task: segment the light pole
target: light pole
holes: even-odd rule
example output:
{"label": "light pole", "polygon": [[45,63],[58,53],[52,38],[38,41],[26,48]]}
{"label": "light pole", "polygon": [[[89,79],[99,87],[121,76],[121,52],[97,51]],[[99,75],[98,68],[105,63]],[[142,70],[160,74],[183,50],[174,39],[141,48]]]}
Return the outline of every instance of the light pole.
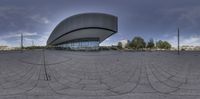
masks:
{"label": "light pole", "polygon": [[21,51],[23,51],[23,33],[21,33]]}
{"label": "light pole", "polygon": [[180,32],[179,34],[180,31],[178,27],[178,37],[177,35],[178,43],[178,55],[180,55]]}
{"label": "light pole", "polygon": [[34,45],[34,41],[32,39],[32,48]]}

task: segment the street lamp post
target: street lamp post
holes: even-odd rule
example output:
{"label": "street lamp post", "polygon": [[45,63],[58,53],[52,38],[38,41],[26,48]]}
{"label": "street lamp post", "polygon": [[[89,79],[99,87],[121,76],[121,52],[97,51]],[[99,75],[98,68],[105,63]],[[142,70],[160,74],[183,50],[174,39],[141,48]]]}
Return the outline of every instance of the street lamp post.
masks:
{"label": "street lamp post", "polygon": [[21,53],[23,50],[23,33],[21,33]]}
{"label": "street lamp post", "polygon": [[177,35],[178,43],[178,55],[180,55],[180,32],[179,34],[180,31],[178,27],[178,37]]}

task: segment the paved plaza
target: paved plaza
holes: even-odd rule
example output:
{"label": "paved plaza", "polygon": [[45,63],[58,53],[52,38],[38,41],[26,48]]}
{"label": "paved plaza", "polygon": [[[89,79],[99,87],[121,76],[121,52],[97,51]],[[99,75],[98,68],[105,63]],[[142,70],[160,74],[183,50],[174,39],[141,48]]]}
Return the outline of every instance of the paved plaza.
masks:
{"label": "paved plaza", "polygon": [[175,52],[134,52],[112,51],[86,52],[61,51],[49,50],[33,50],[31,51],[24,51],[22,54],[20,51],[4,52],[0,52],[0,99],[200,99],[200,52],[182,52],[180,56]]}

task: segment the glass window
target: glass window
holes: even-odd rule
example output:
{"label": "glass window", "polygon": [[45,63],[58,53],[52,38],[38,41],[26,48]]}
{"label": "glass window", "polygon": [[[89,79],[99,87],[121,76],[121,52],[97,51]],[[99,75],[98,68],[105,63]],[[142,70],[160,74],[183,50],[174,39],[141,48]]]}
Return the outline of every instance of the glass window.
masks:
{"label": "glass window", "polygon": [[81,41],[79,42],[71,42],[64,44],[60,45],[60,46],[73,49],[77,50],[82,49],[98,49],[99,45],[99,41]]}

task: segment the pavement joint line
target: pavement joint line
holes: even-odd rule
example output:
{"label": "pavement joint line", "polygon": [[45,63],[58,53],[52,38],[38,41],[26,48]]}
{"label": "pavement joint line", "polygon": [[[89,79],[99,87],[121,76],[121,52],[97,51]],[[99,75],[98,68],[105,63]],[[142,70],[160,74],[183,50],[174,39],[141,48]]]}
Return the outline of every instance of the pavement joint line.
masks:
{"label": "pavement joint line", "polygon": [[48,75],[46,65],[45,53],[45,49],[43,49],[42,53],[43,59],[43,63],[45,75],[45,79],[43,80],[49,81],[50,79],[50,75]]}

